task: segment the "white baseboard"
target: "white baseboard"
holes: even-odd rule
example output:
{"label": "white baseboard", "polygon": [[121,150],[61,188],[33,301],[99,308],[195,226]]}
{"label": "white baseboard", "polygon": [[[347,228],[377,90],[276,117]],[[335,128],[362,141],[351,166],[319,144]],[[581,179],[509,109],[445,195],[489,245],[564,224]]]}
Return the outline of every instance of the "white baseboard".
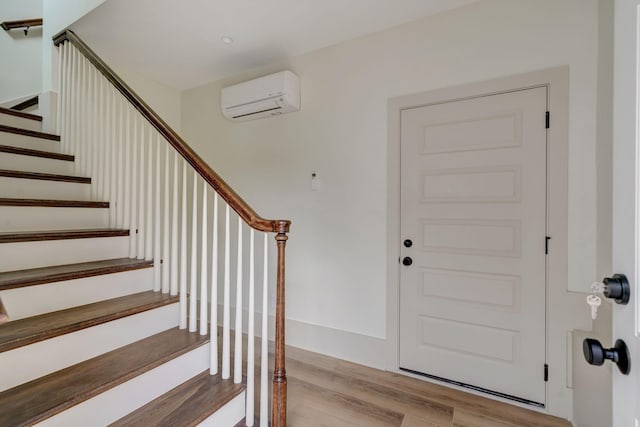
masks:
{"label": "white baseboard", "polygon": [[292,346],[371,367],[384,370],[386,366],[386,340],[378,338],[308,323],[287,319],[285,324],[286,330],[286,344]]}
{"label": "white baseboard", "polygon": [[[385,339],[378,338],[299,321],[292,319],[286,319],[285,326],[285,339],[287,345],[341,359],[379,369],[386,369],[386,348],[387,344]],[[262,314],[256,311],[255,324],[256,337],[261,335],[261,324]],[[273,315],[269,315],[269,340],[274,340],[275,320]],[[243,310],[243,332],[246,332],[248,314],[247,310]],[[222,325],[222,315],[223,305],[218,306],[218,325]],[[231,306],[231,324],[233,328],[235,316],[235,307]]]}

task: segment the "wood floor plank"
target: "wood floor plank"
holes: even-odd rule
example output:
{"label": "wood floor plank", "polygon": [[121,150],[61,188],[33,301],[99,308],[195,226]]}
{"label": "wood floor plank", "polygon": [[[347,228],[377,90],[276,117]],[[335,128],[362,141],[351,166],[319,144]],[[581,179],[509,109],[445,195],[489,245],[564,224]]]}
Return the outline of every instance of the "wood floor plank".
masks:
{"label": "wood floor plank", "polygon": [[219,375],[210,376],[209,371],[205,371],[151,402],[112,424],[112,427],[136,426],[179,427],[191,427],[199,424],[247,388],[243,384],[234,384],[231,379],[222,380]]}
{"label": "wood floor plank", "polygon": [[30,269],[0,273],[0,291],[17,288],[36,285],[96,276],[153,267],[154,261],[140,260],[133,258],[119,258],[106,260]]}
{"label": "wood floor plank", "polygon": [[143,292],[49,313],[18,320],[0,325],[0,352],[6,351],[40,341],[108,322],[117,319],[170,304],[179,302],[179,296],[171,296],[157,292],[148,291]]}
{"label": "wood floor plank", "polygon": [[388,406],[404,414],[408,413],[430,422],[434,425],[445,426],[451,426],[454,408],[450,406],[423,397],[405,393],[383,385],[360,378],[345,375],[294,359],[288,359],[287,364],[287,372],[289,377],[293,377],[320,386],[327,390],[331,390],[346,394],[362,401],[380,406]]}
{"label": "wood floor plank", "polygon": [[9,232],[4,232],[0,233],[0,243],[10,243],[34,241],[59,240],[93,238],[129,236],[129,230],[119,229],[81,229],[79,230],[65,230],[31,231]]}
{"label": "wood floor plank", "polygon": [[21,426],[32,425],[133,378],[208,342],[208,337],[174,328],[86,361],[0,393],[0,426]]}
{"label": "wood floor plank", "polygon": [[334,374],[366,381],[384,386],[403,394],[412,399],[416,397],[427,399],[435,402],[454,407],[454,412],[459,409],[483,417],[487,417],[520,426],[553,427],[567,427],[571,425],[567,420],[497,401],[473,394],[467,393],[447,387],[395,373],[380,370],[333,358],[293,347],[287,347],[287,365],[290,360],[297,360],[335,372]]}
{"label": "wood floor plank", "polygon": [[349,421],[359,423],[358,425],[374,427],[375,426],[395,426],[400,427],[403,416],[400,412],[384,407],[369,403],[347,394],[334,391],[322,387],[293,377],[288,377],[288,395],[292,398],[296,396],[294,403],[301,403],[305,405]]}
{"label": "wood floor plank", "polygon": [[481,414],[467,412],[463,410],[457,409],[455,412],[453,422],[453,427],[521,427],[516,424]]}

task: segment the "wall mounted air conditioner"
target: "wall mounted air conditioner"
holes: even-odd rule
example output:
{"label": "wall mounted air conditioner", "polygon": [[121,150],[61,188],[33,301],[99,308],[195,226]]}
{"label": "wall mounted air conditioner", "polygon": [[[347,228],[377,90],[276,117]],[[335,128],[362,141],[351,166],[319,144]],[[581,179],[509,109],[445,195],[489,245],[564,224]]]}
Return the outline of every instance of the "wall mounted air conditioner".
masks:
{"label": "wall mounted air conditioner", "polygon": [[300,82],[298,77],[289,70],[276,73],[228,87],[222,89],[221,98],[221,106],[223,115],[231,121],[245,121],[292,112],[300,110]]}

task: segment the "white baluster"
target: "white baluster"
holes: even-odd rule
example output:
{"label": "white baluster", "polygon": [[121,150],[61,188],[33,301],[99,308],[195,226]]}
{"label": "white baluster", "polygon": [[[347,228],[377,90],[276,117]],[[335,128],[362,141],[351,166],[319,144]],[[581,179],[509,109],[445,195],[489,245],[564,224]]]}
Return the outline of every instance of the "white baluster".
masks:
{"label": "white baluster", "polygon": [[70,152],[69,147],[69,126],[68,128],[71,102],[70,96],[71,96],[70,78],[72,65],[70,56],[71,52],[69,42],[66,42],[61,45],[63,48],[63,88],[62,109],[61,118],[62,120],[60,133],[61,137],[61,144],[62,152],[67,154]]}
{"label": "white baluster", "polygon": [[260,427],[268,427],[268,412],[269,398],[268,391],[269,387],[268,380],[268,234],[264,232],[263,259],[263,271],[262,298],[261,353],[261,380],[260,403]]}
{"label": "white baluster", "polygon": [[[175,200],[178,190],[178,175],[177,164],[173,170],[173,186],[170,186],[170,145],[166,144],[165,154],[164,181],[164,202],[163,217],[164,221],[162,237],[163,241],[162,272],[162,284],[161,288],[163,293],[168,293],[170,290],[170,263],[173,264],[174,260],[170,258],[170,215],[170,195],[172,191],[174,195],[174,213],[173,215],[174,221],[178,219],[175,214]],[[171,242],[175,245],[175,237]],[[172,270],[176,270],[174,267]]]}
{"label": "white baluster", "polygon": [[[131,116],[130,112],[126,105],[121,106],[125,111],[126,122],[124,132],[124,144],[123,148],[125,163],[123,172],[124,180],[124,198],[123,196],[124,205],[123,209],[124,213],[123,219],[125,228],[130,230],[130,242],[135,235],[135,230],[132,230],[131,219],[131,162]],[[136,255],[131,253],[131,245],[130,247],[129,256],[134,256]]]}
{"label": "white baluster", "polygon": [[100,131],[101,139],[101,151],[99,167],[100,171],[100,199],[114,203],[109,200],[109,154],[111,153],[109,137],[109,96],[106,85],[108,83],[100,75],[100,104],[102,107],[102,114],[100,114],[101,132]]}
{"label": "white baluster", "polygon": [[130,209],[129,213],[130,223],[130,258],[136,258],[137,254],[137,246],[138,228],[137,219],[138,199],[137,195],[138,163],[138,127],[139,121],[138,116],[135,111],[131,111],[133,124],[132,134],[129,135],[130,145],[132,156],[130,174],[130,194],[129,205]]}
{"label": "white baluster", "polygon": [[238,245],[237,249],[236,296],[235,340],[234,361],[234,383],[239,384],[242,380],[242,338],[243,296],[243,268],[242,255],[243,248],[242,229],[243,220],[238,216]]}
{"label": "white baluster", "polygon": [[187,163],[184,161],[182,168],[182,195],[181,222],[181,250],[180,281],[180,328],[183,329],[187,327],[187,319],[188,315],[187,310],[187,238]]}
{"label": "white baluster", "polygon": [[77,171],[84,176],[87,176],[85,169],[85,155],[86,147],[85,149],[86,139],[85,133],[86,125],[85,119],[86,103],[85,88],[86,84],[85,61],[84,56],[79,55],[79,86],[78,95],[79,103],[78,101],[77,123],[78,131],[76,141],[77,144],[76,149],[76,159],[75,166]]}
{"label": "white baluster", "polygon": [[152,234],[153,226],[153,186],[158,186],[157,181],[154,185],[153,176],[153,141],[154,129],[148,126],[149,132],[148,131],[147,152],[148,154],[146,158],[147,164],[147,175],[146,184],[147,200],[145,210],[146,214],[145,229],[146,242],[145,245],[145,260],[149,261],[153,259],[153,232]]}
{"label": "white baluster", "polygon": [[63,69],[65,44],[60,44],[58,49],[57,62],[57,92],[56,115],[56,126],[55,130],[60,136],[62,125],[62,109],[63,87]]}
{"label": "white baluster", "polygon": [[[170,287],[171,295],[177,295],[179,286],[178,277],[178,261],[179,263],[178,250],[179,241],[178,238],[178,218],[179,214],[178,191],[179,187],[178,182],[178,172],[180,160],[180,156],[177,151],[172,150],[174,154],[174,186],[172,210],[171,247],[171,276]],[[185,277],[185,296],[186,294],[186,268],[183,266]],[[185,307],[184,316],[185,326],[186,324],[186,304]],[[183,220],[183,227],[186,227],[186,225]],[[170,146],[167,142],[168,149],[169,151]],[[186,239],[185,241],[185,249],[186,247]],[[167,207],[167,214],[169,211]],[[167,156],[169,152],[167,150]],[[186,236],[186,231],[184,233]]]}
{"label": "white baluster", "polygon": [[222,378],[226,379],[230,378],[230,226],[229,207],[227,203],[225,213],[225,231],[224,254],[224,280],[223,284],[224,288],[223,292],[223,335],[222,358]]}
{"label": "white baluster", "polygon": [[73,115],[71,118],[71,126],[73,129],[73,154],[75,157],[75,161],[73,165],[74,170],[77,174],[80,170],[80,127],[82,124],[82,113],[80,107],[80,102],[82,83],[81,81],[82,77],[82,70],[80,58],[80,54],[77,49],[73,48],[75,64],[74,67],[75,71],[74,82],[74,90]]}
{"label": "white baluster", "polygon": [[[160,173],[161,169],[161,142],[160,135],[156,133],[156,147],[155,178],[154,182],[155,188],[155,203],[154,211],[155,215],[154,224],[154,253],[153,257],[154,261],[154,291],[160,291],[162,288],[162,274],[161,276],[162,268],[161,259],[162,259],[161,230],[161,177]],[[169,175],[168,167],[165,171],[165,175]],[[168,230],[165,230],[166,235],[168,236]],[[167,187],[164,192],[168,191]],[[164,197],[168,199],[167,195]]]}
{"label": "white baluster", "polygon": [[147,232],[145,223],[146,213],[145,209],[146,207],[145,182],[146,175],[145,166],[145,157],[147,154],[145,151],[145,143],[146,139],[145,134],[145,126],[141,123],[140,128],[140,132],[136,139],[136,146],[139,146],[138,185],[137,198],[138,212],[137,227],[138,225],[137,246],[137,259],[145,259],[145,245]]}
{"label": "white baluster", "polygon": [[105,151],[103,167],[103,173],[104,185],[103,187],[104,199],[110,201],[109,218],[109,225],[114,228],[115,225],[115,198],[111,196],[113,195],[111,186],[112,182],[113,171],[111,170],[114,140],[113,142],[112,105],[112,98],[108,83],[105,79],[102,79],[104,91],[105,113],[104,121],[105,135]]}
{"label": "white baluster", "polygon": [[118,207],[117,196],[117,184],[118,180],[117,167],[116,163],[118,150],[117,138],[116,103],[116,96],[110,85],[107,86],[110,99],[109,117],[108,121],[109,135],[109,143],[110,149],[108,171],[110,180],[109,189],[110,194],[109,199],[113,205],[110,211],[110,227],[117,227],[117,211]]}
{"label": "white baluster", "polygon": [[197,197],[198,199],[197,190],[198,184],[197,180],[198,174],[194,169],[193,176],[192,214],[191,256],[190,280],[191,278],[190,287],[189,326],[189,331],[194,333],[197,329],[197,282],[198,278],[197,271],[197,240],[198,230],[197,215]]}
{"label": "white baluster", "polygon": [[200,295],[200,335],[206,335],[208,332],[208,311],[207,307],[208,301],[208,295],[207,297],[209,283],[208,282],[208,253],[207,249],[208,241],[207,225],[208,221],[207,211],[208,205],[207,198],[208,186],[206,182],[203,182],[202,203],[202,229],[200,234],[201,236],[201,275],[200,280],[201,284]]}
{"label": "white baluster", "polygon": [[255,415],[254,403],[255,393],[255,370],[254,361],[255,357],[254,342],[254,323],[255,307],[254,303],[255,271],[255,246],[254,248],[255,232],[253,228],[250,231],[250,251],[249,268],[248,323],[248,330],[247,361],[246,418],[246,427],[253,427]]}
{"label": "white baluster", "polygon": [[128,195],[128,183],[129,155],[127,151],[127,130],[129,126],[129,121],[127,111],[124,107],[122,98],[118,97],[118,102],[117,106],[119,111],[118,118],[117,129],[119,129],[118,144],[117,181],[118,179],[117,190],[117,222],[119,228],[128,229],[127,205]]}
{"label": "white baluster", "polygon": [[91,164],[90,169],[92,180],[91,190],[92,200],[98,200],[98,187],[100,184],[100,177],[98,169],[98,159],[99,139],[102,134],[98,124],[98,106],[100,105],[98,97],[98,71],[90,63],[91,80],[90,113],[91,117],[90,124],[90,128],[88,129],[90,145],[90,160]]}
{"label": "white baluster", "polygon": [[218,195],[214,191],[213,214],[213,232],[212,255],[211,262],[212,263],[210,300],[211,308],[210,320],[211,318],[210,343],[210,374],[214,375],[218,373],[218,314],[217,306],[218,302],[218,290],[217,286],[218,276]]}

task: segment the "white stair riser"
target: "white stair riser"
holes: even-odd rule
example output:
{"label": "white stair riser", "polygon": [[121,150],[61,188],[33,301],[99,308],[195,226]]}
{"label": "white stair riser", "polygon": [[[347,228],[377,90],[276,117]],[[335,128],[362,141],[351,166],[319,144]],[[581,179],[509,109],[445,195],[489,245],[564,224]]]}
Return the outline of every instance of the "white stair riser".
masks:
{"label": "white stair riser", "polygon": [[148,291],[153,289],[153,268],[144,268],[146,269],[135,270],[57,282],[0,291],[0,297],[8,311],[12,321],[49,312],[56,311],[140,292]]}
{"label": "white stair riser", "polygon": [[18,206],[0,206],[0,232],[19,231],[67,230],[87,229],[96,228],[107,228],[109,224],[109,210],[106,208],[60,207]]}
{"label": "white stair riser", "polygon": [[242,392],[209,417],[199,424],[198,427],[225,427],[234,426],[241,421],[245,417],[246,411],[245,405],[246,399],[246,392]]}
{"label": "white stair riser", "polygon": [[209,346],[204,345],[107,391],[75,406],[36,425],[45,427],[78,427],[108,425],[179,385],[208,368]]}
{"label": "white stair riser", "polygon": [[29,136],[7,132],[0,132],[0,145],[11,146],[51,152],[57,153],[61,152],[61,142],[59,141]]}
{"label": "white stair riser", "polygon": [[70,161],[46,158],[0,152],[0,169],[25,171],[30,172],[48,173],[66,175],[76,175],[74,172],[74,162]]}
{"label": "white stair riser", "polygon": [[[42,127],[42,121],[34,120],[7,114],[0,112],[0,125],[10,126],[23,129],[37,131],[41,131]],[[2,132],[3,134],[6,132]]]}
{"label": "white stair riser", "polygon": [[[5,352],[0,353],[0,366],[11,367],[11,369],[4,369],[0,381],[0,390],[5,390],[91,358],[95,357],[141,339],[177,326],[179,319],[179,309],[178,304],[173,304],[85,329],[46,340]],[[73,424],[56,424],[70,426]]]}
{"label": "white stair riser", "polygon": [[60,240],[6,243],[0,244],[0,272],[78,263],[125,257],[129,257],[129,236],[124,236],[112,237]]}
{"label": "white stair riser", "polygon": [[90,200],[91,185],[82,183],[43,180],[5,177],[0,177],[0,197],[7,198],[26,198],[45,199],[68,200]]}

